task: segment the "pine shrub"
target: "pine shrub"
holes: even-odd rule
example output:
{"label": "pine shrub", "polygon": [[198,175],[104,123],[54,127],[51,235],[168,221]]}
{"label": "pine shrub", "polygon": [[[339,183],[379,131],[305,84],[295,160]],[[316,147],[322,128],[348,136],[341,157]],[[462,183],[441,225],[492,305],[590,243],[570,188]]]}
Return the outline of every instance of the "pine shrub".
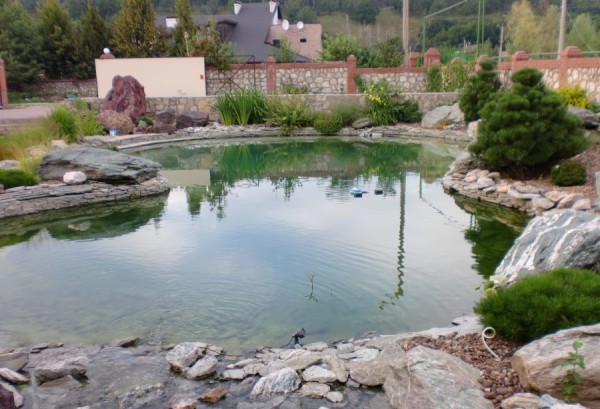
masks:
{"label": "pine shrub", "polygon": [[332,114],[320,113],[315,116],[313,126],[321,135],[328,136],[337,135],[343,125],[339,117]]}
{"label": "pine shrub", "polygon": [[577,162],[564,162],[564,163],[554,166],[551,172],[551,177],[552,183],[558,186],[573,186],[585,184],[587,177],[586,167],[582,164]]}
{"label": "pine shrub", "polygon": [[546,89],[542,81],[542,73],[534,69],[526,68],[516,72],[512,77],[513,85],[512,90],[495,94],[480,112],[481,118],[477,140],[468,149],[490,169],[505,169],[513,174],[521,172],[538,170],[559,159],[573,156],[587,146],[580,120],[567,112],[561,97],[555,92]]}
{"label": "pine shrub", "polygon": [[496,64],[493,60],[488,59],[480,62],[481,69],[473,76],[468,79],[462,92],[459,99],[459,104],[460,108],[464,114],[466,123],[480,119],[480,111],[496,92],[500,89],[501,85],[495,70]]}
{"label": "pine shrub", "polygon": [[0,184],[4,186],[6,189],[15,187],[24,186],[29,186],[37,184],[38,178],[34,175],[28,172],[18,169],[11,169],[9,170],[0,170]]}
{"label": "pine shrub", "polygon": [[498,290],[481,299],[474,309],[483,324],[494,328],[499,335],[507,339],[522,342],[527,342],[565,328],[582,325],[590,325],[600,321],[600,275],[592,271],[562,268],[549,272],[525,277],[508,288]]}

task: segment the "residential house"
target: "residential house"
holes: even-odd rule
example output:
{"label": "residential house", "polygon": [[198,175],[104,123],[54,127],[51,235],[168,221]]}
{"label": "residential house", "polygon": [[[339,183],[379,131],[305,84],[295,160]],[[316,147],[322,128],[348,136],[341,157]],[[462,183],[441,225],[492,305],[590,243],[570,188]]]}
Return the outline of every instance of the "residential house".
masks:
{"label": "residential house", "polygon": [[[230,42],[234,45],[236,55],[251,59],[256,62],[265,62],[273,47],[277,47],[282,37],[287,37],[294,50],[298,51],[297,61],[304,62],[313,60],[322,49],[321,33],[322,29],[320,24],[296,24],[292,26],[284,20],[278,3],[274,1],[262,3],[243,3],[237,0],[234,4],[233,14],[194,16],[194,21],[199,25],[207,25],[210,20],[216,21],[217,27],[221,34],[223,41]],[[177,26],[177,17],[162,17],[157,20],[157,25],[171,29]]]}

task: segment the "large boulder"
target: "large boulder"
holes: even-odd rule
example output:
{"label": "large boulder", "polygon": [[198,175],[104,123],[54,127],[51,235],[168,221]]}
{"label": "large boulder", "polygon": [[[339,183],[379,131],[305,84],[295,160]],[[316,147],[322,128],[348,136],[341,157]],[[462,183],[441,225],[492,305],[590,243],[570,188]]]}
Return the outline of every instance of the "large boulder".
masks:
{"label": "large boulder", "polygon": [[208,124],[209,120],[209,116],[207,113],[199,112],[184,112],[176,117],[176,125],[177,129],[181,129],[191,127],[204,127]]}
{"label": "large boulder", "polygon": [[112,88],[106,96],[100,111],[111,110],[126,114],[133,122],[146,112],[146,98],[144,88],[133,76],[124,76],[116,75],[112,81]]}
{"label": "large boulder", "polygon": [[45,155],[38,170],[38,175],[45,180],[62,179],[65,173],[73,171],[83,172],[88,179],[116,184],[131,184],[140,183],[156,177],[160,167],[158,163],[142,158],[100,148],[88,147],[75,147],[50,152]]}
{"label": "large boulder", "polygon": [[554,210],[532,219],[518,238],[495,271],[494,281],[500,285],[510,285],[522,277],[563,267],[590,269],[599,272],[600,266],[600,218],[592,214],[570,210]]}
{"label": "large boulder", "polygon": [[446,105],[438,107],[426,113],[422,118],[421,125],[423,128],[436,129],[442,129],[451,125],[464,124],[464,115],[457,104],[451,105],[453,106]]}
{"label": "large boulder", "polygon": [[460,409],[464,408],[477,409],[490,409],[494,407],[491,401],[484,398],[478,379],[480,375],[478,370],[458,358],[441,351],[418,346],[407,352],[404,358],[393,364],[393,374],[387,377],[383,387],[392,407],[406,409]]}
{"label": "large boulder", "polygon": [[127,115],[123,113],[119,113],[113,110],[105,110],[100,112],[98,116],[98,121],[103,125],[106,130],[110,132],[111,130],[116,129],[118,135],[127,135],[133,132],[135,128],[135,126],[132,121]]}
{"label": "large boulder", "polygon": [[285,368],[261,378],[255,385],[252,390],[251,395],[255,397],[268,396],[274,394],[288,394],[298,389],[301,383],[300,379],[296,371],[291,368]]}
{"label": "large boulder", "polygon": [[40,383],[51,381],[65,377],[69,375],[75,377],[80,377],[85,375],[87,371],[88,361],[87,357],[80,355],[70,355],[66,354],[50,358],[40,363],[35,367],[34,374],[36,380]]}
{"label": "large boulder", "polygon": [[576,388],[579,394],[575,400],[590,409],[600,409],[600,323],[596,325],[577,327],[560,331],[533,342],[518,350],[511,359],[512,368],[518,373],[520,382],[525,389],[535,391],[544,391],[554,396],[562,397],[562,383],[569,367],[560,365],[568,358],[570,353],[574,352],[573,347],[574,341],[578,339],[582,345],[578,353],[584,357],[585,369],[576,368],[578,373],[582,376],[582,382],[580,387]]}
{"label": "large boulder", "polygon": [[598,127],[600,123],[600,120],[596,113],[590,110],[583,108],[571,106],[568,106],[568,112],[573,115],[579,118],[582,122],[584,127],[589,129],[593,129]]}

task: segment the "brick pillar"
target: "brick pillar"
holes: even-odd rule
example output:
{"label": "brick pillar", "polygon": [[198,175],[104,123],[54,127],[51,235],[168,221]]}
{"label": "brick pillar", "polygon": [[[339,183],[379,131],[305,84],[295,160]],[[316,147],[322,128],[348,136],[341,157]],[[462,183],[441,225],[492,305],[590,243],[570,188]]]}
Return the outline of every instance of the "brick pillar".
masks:
{"label": "brick pillar", "polygon": [[277,89],[276,76],[276,61],[273,56],[269,56],[266,61],[267,69],[266,67],[267,73],[267,93],[270,94],[275,93]]}
{"label": "brick pillar", "polygon": [[6,79],[5,68],[4,62],[0,57],[0,106],[5,107],[9,106],[8,105],[8,95]]}
{"label": "brick pillar", "polygon": [[560,55],[560,59],[559,80],[558,87],[569,86],[568,79],[569,59],[578,58],[582,58],[582,53],[580,49],[574,46],[569,46],[562,51]]}
{"label": "brick pillar", "polygon": [[441,63],[441,53],[435,48],[430,48],[425,52],[424,57],[424,65],[426,68],[437,63]]}
{"label": "brick pillar", "polygon": [[527,53],[523,51],[517,51],[512,55],[511,60],[512,61],[511,68],[511,72],[513,73],[521,67],[519,66],[521,61],[525,61],[529,60],[529,57]]}
{"label": "brick pillar", "polygon": [[357,87],[355,78],[356,72],[356,58],[353,54],[347,57],[347,94],[357,94]]}
{"label": "brick pillar", "polygon": [[420,57],[420,53],[416,52],[412,52],[408,57],[408,67],[417,67],[418,61],[418,60]]}

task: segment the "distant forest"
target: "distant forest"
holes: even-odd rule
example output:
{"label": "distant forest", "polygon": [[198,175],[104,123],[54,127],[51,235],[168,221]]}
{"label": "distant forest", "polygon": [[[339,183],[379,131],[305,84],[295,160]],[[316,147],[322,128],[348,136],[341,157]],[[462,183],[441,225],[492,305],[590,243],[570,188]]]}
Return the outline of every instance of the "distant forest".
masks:
{"label": "distant forest", "polygon": [[[344,12],[359,19],[355,21],[370,23],[374,21],[368,21],[373,11],[377,14],[381,8],[391,8],[400,13],[402,8],[402,0],[279,0],[286,19],[297,22],[298,18],[305,16],[310,18],[303,20],[317,20],[319,16],[337,12]],[[462,0],[410,0],[410,14],[416,16],[424,16],[443,9],[460,2]],[[232,0],[189,0],[194,13],[210,14],[226,13],[233,9]],[[589,13],[600,15],[600,0],[568,0],[568,10],[574,14]],[[102,17],[110,19],[118,13],[120,6],[120,0],[96,0],[92,2],[98,7]],[[485,5],[486,14],[507,14],[510,10],[511,4],[520,0],[486,0]],[[468,0],[465,4],[445,14],[446,17],[470,15],[477,15],[479,0]],[[86,0],[61,0],[73,19],[80,17],[86,11]],[[158,15],[174,14],[174,0],[151,0]],[[560,0],[529,0],[534,7],[543,9],[549,5],[560,5]],[[35,11],[37,0],[21,0],[25,8],[31,13]],[[367,20],[358,21],[362,18]]]}

